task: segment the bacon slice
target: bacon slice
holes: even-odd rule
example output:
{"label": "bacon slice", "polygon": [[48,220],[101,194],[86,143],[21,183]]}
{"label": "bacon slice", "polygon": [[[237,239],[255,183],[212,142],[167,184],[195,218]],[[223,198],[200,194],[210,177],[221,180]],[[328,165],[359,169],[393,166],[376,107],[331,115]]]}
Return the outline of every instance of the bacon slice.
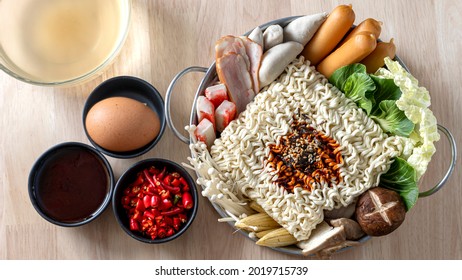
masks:
{"label": "bacon slice", "polygon": [[215,43],[216,60],[229,53],[233,53],[240,54],[246,63],[247,69],[249,71],[251,66],[249,58],[246,51],[246,48],[243,41],[241,38],[230,35],[221,38]]}
{"label": "bacon slice", "polygon": [[235,53],[228,53],[217,59],[216,63],[216,67],[219,79],[226,85],[230,99],[236,105],[237,113],[238,114],[245,110],[248,103],[249,103],[254,99],[255,95],[251,76],[247,69],[246,63],[242,55]]}
{"label": "bacon slice", "polygon": [[260,67],[263,54],[263,50],[261,46],[257,43],[246,37],[241,37],[241,38],[244,43],[245,48],[247,56],[249,57],[250,63],[250,70],[249,70],[252,78],[253,84],[253,89],[255,93],[258,93],[260,88],[259,75],[258,75]]}

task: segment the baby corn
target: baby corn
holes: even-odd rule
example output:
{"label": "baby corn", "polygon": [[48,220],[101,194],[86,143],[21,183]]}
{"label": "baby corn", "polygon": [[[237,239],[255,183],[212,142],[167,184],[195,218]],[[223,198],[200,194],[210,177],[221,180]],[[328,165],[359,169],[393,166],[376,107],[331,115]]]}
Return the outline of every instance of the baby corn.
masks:
{"label": "baby corn", "polygon": [[271,229],[263,231],[258,232],[254,235],[258,238],[261,238],[270,232],[276,230],[277,228],[273,229]]}
{"label": "baby corn", "polygon": [[259,213],[266,213],[265,211],[257,202],[253,201],[249,203],[250,208],[251,208]]}
{"label": "baby corn", "polygon": [[242,219],[239,221],[235,223],[235,227],[249,231],[254,232],[258,232],[277,228],[281,226],[273,219],[265,213],[257,213],[259,214],[254,214]]}
{"label": "baby corn", "polygon": [[284,228],[281,228],[273,230],[266,234],[256,242],[257,245],[271,247],[281,247],[291,245],[297,243],[297,242],[296,238],[292,235]]}

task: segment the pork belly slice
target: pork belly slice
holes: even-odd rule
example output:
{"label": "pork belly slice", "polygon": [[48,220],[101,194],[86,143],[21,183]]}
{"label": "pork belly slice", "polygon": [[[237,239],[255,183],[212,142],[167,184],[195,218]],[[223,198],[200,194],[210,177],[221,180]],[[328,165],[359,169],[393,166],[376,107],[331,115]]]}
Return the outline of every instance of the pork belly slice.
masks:
{"label": "pork belly slice", "polygon": [[229,53],[217,59],[216,66],[217,71],[220,81],[226,85],[230,99],[236,106],[237,115],[245,110],[248,103],[254,100],[255,94],[253,88],[253,84],[251,76],[246,66],[245,60],[240,54],[234,53]]}
{"label": "pork belly slice", "polygon": [[250,61],[246,51],[246,48],[243,41],[241,38],[230,35],[222,37],[216,42],[215,47],[216,60],[217,60],[227,54],[232,53],[240,54],[245,62],[247,71],[250,71],[250,67],[251,67]]}
{"label": "pork belly slice", "polygon": [[253,84],[253,89],[255,93],[258,93],[260,88],[259,75],[259,71],[263,54],[263,50],[261,46],[257,43],[253,41],[246,37],[241,37],[241,38],[244,43],[246,53],[250,61],[250,70],[249,70],[252,78]]}

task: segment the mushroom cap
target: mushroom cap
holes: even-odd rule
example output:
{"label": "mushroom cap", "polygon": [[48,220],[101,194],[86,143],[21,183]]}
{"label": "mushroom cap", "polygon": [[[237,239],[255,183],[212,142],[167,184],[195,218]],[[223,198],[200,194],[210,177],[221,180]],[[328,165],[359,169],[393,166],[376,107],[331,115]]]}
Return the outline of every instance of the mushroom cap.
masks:
{"label": "mushroom cap", "polygon": [[369,235],[374,236],[382,236],[391,233],[403,223],[406,213],[405,206],[401,198],[397,192],[387,189],[379,187],[375,187],[362,194],[358,201],[356,208],[356,219],[364,232]]}

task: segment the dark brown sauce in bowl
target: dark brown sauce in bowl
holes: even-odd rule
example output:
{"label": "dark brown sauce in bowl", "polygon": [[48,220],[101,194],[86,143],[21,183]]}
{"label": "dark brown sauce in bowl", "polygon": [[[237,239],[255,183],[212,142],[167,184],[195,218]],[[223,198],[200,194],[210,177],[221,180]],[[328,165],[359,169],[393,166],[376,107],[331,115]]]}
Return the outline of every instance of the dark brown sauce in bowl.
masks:
{"label": "dark brown sauce in bowl", "polygon": [[52,223],[63,226],[76,226],[84,224],[94,219],[103,212],[109,203],[113,186],[113,174],[109,164],[105,158],[93,148],[87,145],[79,143],[63,143],[52,148],[43,154],[37,161],[32,169],[29,179],[29,192],[32,203],[40,215]]}

